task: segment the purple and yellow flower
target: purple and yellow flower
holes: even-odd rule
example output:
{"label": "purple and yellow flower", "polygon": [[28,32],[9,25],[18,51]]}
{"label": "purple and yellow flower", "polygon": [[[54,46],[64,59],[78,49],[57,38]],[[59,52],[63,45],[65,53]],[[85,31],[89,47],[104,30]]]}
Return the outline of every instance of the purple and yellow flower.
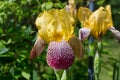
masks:
{"label": "purple and yellow flower", "polygon": [[[46,46],[47,43],[48,45],[47,55],[46,58],[48,65],[55,69],[66,69],[71,66],[74,60],[74,52],[75,54],[74,46],[77,46],[82,44],[73,44],[74,42],[72,38],[74,38],[76,39],[77,42],[80,43],[80,40],[75,38],[75,36],[74,33],[74,28],[73,23],[74,25],[74,20],[69,13],[67,13],[65,9],[57,10],[59,9],[50,9],[52,10],[42,12],[42,14],[41,12],[37,18],[35,23],[38,29],[38,38],[35,43],[33,48],[32,49],[30,54],[30,58],[33,59],[43,52]],[[79,49],[76,54],[81,52],[80,49]],[[81,47],[82,46],[78,47],[81,48]]]}

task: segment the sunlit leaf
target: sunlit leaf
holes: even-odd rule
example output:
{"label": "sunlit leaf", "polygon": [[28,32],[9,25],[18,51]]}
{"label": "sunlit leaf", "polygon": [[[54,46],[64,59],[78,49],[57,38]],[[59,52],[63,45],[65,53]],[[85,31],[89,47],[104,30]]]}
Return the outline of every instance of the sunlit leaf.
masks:
{"label": "sunlit leaf", "polygon": [[53,6],[53,2],[45,2],[47,3],[43,3],[41,6],[44,11],[44,9],[48,10],[52,8]]}
{"label": "sunlit leaf", "polygon": [[24,71],[22,71],[22,76],[27,79],[29,80],[30,78],[30,74]]}
{"label": "sunlit leaf", "polygon": [[10,50],[7,48],[1,48],[0,50],[0,54],[2,54],[8,52]]}
{"label": "sunlit leaf", "polygon": [[97,4],[101,6],[101,4],[102,6],[105,1],[106,0],[100,0],[96,2],[98,3]]}
{"label": "sunlit leaf", "polygon": [[62,75],[61,80],[67,80],[67,76],[66,71],[65,69]]}

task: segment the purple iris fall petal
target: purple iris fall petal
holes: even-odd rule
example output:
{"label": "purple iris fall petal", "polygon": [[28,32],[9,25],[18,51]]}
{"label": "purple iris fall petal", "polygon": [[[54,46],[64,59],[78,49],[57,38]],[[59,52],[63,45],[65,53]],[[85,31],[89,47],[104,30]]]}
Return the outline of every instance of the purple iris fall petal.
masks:
{"label": "purple iris fall petal", "polygon": [[48,65],[55,69],[66,69],[71,66],[74,60],[74,53],[71,47],[67,41],[63,40],[60,42],[53,41],[51,42],[50,43],[48,47],[47,56],[46,60],[47,58],[47,61]]}
{"label": "purple iris fall petal", "polygon": [[120,44],[120,31],[116,29],[114,28],[116,27],[110,27],[109,29],[114,35]]}
{"label": "purple iris fall petal", "polygon": [[44,40],[38,37],[35,43],[33,48],[32,49],[30,53],[30,59],[33,59],[40,55],[44,50],[46,46],[46,44]]}
{"label": "purple iris fall petal", "polygon": [[79,39],[82,41],[84,41],[89,35],[91,31],[91,29],[90,28],[86,28],[84,27],[80,29],[79,32]]}

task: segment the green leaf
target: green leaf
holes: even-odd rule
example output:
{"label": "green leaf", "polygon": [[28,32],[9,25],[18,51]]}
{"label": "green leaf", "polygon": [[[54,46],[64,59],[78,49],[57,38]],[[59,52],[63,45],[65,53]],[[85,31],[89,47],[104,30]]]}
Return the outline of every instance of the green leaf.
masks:
{"label": "green leaf", "polygon": [[60,9],[65,7],[66,4],[64,3],[55,3],[54,2],[53,7],[58,8]]}
{"label": "green leaf", "polygon": [[11,67],[10,70],[11,75],[12,74],[13,77],[14,75],[14,67]]}
{"label": "green leaf", "polygon": [[102,6],[105,1],[106,0],[104,0],[100,0],[96,3],[101,6],[101,4]]}
{"label": "green leaf", "polygon": [[71,67],[67,69],[66,72],[67,76],[67,80],[73,80],[73,75],[72,68]]}
{"label": "green leaf", "polygon": [[61,72],[54,69],[54,72],[56,76],[57,80],[60,80],[60,76],[59,72]]}
{"label": "green leaf", "polygon": [[10,50],[7,48],[1,48],[0,50],[0,54],[2,54],[8,52]]}
{"label": "green leaf", "polygon": [[46,10],[44,9],[48,10],[52,8],[53,6],[53,2],[45,2],[47,3],[43,3],[41,6],[42,10]]}
{"label": "green leaf", "polygon": [[46,5],[46,9],[51,9],[53,5],[53,3],[51,2],[47,2]]}
{"label": "green leaf", "polygon": [[65,69],[62,75],[61,80],[67,80],[67,76],[66,71]]}
{"label": "green leaf", "polygon": [[24,71],[22,71],[22,76],[27,79],[29,80],[30,78],[30,74]]}
{"label": "green leaf", "polygon": [[27,38],[29,35],[29,33],[30,35],[32,31],[31,27],[29,27],[25,30],[25,34]]}
{"label": "green leaf", "polygon": [[3,33],[3,29],[1,27],[0,29],[0,34],[2,34]]}
{"label": "green leaf", "polygon": [[38,80],[38,78],[37,71],[35,70],[33,70],[33,80]]}

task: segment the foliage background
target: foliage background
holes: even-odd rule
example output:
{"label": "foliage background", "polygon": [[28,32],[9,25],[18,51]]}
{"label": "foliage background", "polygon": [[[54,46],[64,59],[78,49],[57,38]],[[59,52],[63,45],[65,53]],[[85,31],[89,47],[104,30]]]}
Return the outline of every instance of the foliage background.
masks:
{"label": "foliage background", "polygon": [[[40,12],[41,12],[44,10],[48,10],[52,8],[56,8],[60,9],[65,7],[67,0],[0,0],[0,80],[56,80],[56,78],[52,69],[47,66],[45,54],[46,56],[46,50],[44,51],[42,55],[41,55],[36,59],[32,61],[29,58],[29,56],[31,49],[33,46],[36,38],[37,30],[34,23],[36,18]],[[83,45],[85,45],[85,56],[84,58],[79,60],[77,58],[71,68],[73,77],[73,80],[87,80],[87,75],[88,77],[87,70],[88,61],[87,56],[87,50],[86,48],[87,42]],[[96,7],[94,8],[98,8],[100,6],[104,6],[108,4],[110,4],[112,8],[112,12],[114,25],[116,28],[120,30],[119,26],[120,18],[120,0],[96,0]],[[109,74],[111,74],[107,76],[111,76],[111,80],[112,80],[113,72],[113,63],[117,60],[119,60],[116,57],[112,57],[113,54],[107,50],[105,49],[104,53],[102,57],[103,65],[109,62],[109,64],[107,64],[111,67],[106,66],[102,70]],[[114,52],[112,53],[120,53],[120,51],[116,52],[114,51],[115,49],[109,46],[113,44],[114,46],[114,39],[112,34],[110,33],[112,32],[108,32],[106,35],[104,43],[105,48],[111,49]],[[76,0],[78,1],[80,6],[87,6],[86,0]],[[76,34],[79,27],[80,29],[80,25],[79,24],[77,25]],[[104,76],[102,74],[101,76],[103,76],[101,79],[102,80],[103,80]],[[120,49],[117,46],[118,50]],[[118,54],[114,55],[116,56]]]}

